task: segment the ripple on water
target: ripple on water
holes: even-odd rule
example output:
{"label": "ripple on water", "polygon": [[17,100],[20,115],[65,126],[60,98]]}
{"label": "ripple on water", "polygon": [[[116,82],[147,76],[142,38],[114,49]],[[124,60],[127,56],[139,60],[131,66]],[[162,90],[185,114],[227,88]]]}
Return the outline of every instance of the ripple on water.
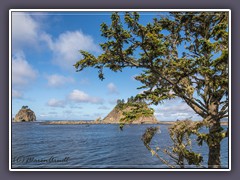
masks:
{"label": "ripple on water", "polygon": [[[136,125],[126,126],[123,131],[120,131],[118,125],[92,125],[88,126],[82,125],[43,125],[36,123],[14,123],[12,126],[12,157],[21,156],[32,156],[38,159],[47,159],[53,156],[60,159],[66,157],[70,158],[68,162],[62,163],[36,164],[32,163],[23,165],[18,163],[13,163],[13,168],[166,168],[166,165],[162,164],[157,158],[151,156],[151,154],[142,143],[141,137],[145,129],[152,125]],[[156,135],[153,140],[153,146],[161,145],[161,147],[169,146],[171,141],[168,134],[167,125],[161,125],[161,134]],[[228,157],[228,139],[224,139],[221,146],[222,152],[221,160],[227,167]],[[192,147],[203,154],[205,163],[207,159],[208,150],[206,145],[199,147]]]}

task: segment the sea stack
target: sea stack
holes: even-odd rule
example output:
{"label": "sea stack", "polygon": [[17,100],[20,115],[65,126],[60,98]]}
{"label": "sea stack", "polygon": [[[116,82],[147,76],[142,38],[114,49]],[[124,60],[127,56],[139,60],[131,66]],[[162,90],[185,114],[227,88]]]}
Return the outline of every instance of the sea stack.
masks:
{"label": "sea stack", "polygon": [[36,117],[34,112],[27,106],[22,106],[22,107],[16,115],[14,119],[14,122],[31,122],[36,121]]}
{"label": "sea stack", "polygon": [[[125,104],[124,100],[119,100],[118,99],[117,104],[114,108],[102,121],[102,123],[117,124],[121,123],[124,117],[133,115],[133,118],[131,122],[129,123],[134,124],[155,124],[158,122],[154,115],[154,111],[153,109],[148,107],[146,103],[143,101],[136,101],[132,98],[129,98],[127,102]],[[138,107],[141,107],[141,109],[138,109]],[[132,113],[133,110],[136,113]]]}

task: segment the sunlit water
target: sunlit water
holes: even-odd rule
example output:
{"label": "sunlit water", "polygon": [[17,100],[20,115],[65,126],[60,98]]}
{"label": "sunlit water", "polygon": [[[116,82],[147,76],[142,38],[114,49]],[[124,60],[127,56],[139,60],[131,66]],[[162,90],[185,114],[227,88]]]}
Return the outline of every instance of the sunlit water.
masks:
{"label": "sunlit water", "polygon": [[[72,168],[76,169],[83,168],[169,168],[162,163],[146,149],[141,140],[141,137],[147,127],[154,126],[160,126],[161,132],[155,136],[152,142],[154,147],[158,146],[165,147],[172,145],[168,133],[168,125],[135,125],[125,126],[122,132],[117,125],[43,125],[39,123],[12,123],[12,168]],[[222,141],[221,148],[221,160],[224,168],[228,168],[228,138],[226,138]],[[207,159],[208,149],[206,145],[199,147],[193,145],[193,149],[199,152],[203,155],[204,159],[203,165],[207,167]],[[160,156],[168,160],[169,160],[168,156],[164,155]]]}

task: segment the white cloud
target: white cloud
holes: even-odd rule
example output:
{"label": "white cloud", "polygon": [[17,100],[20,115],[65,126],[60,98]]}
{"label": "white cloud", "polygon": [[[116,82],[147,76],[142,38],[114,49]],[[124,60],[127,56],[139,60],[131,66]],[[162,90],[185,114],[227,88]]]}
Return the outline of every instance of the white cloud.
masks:
{"label": "white cloud", "polygon": [[58,100],[53,98],[49,100],[47,104],[48,106],[55,107],[65,107],[65,102],[61,100]]}
{"label": "white cloud", "polygon": [[50,115],[46,114],[41,114],[38,116],[43,117],[48,117]]}
{"label": "white cloud", "polygon": [[199,116],[185,103],[183,102],[179,99],[174,99],[176,100],[171,100],[167,101],[162,105],[158,106],[156,110],[155,111],[154,115],[160,120],[177,120],[177,119],[181,120],[190,118],[194,120],[199,120]]}
{"label": "white cloud", "polygon": [[37,71],[29,64],[25,58],[24,54],[22,53],[16,53],[12,58],[12,84],[18,86],[24,86],[28,84],[33,80],[35,79],[37,75]]}
{"label": "white cloud", "polygon": [[22,12],[13,12],[12,15],[12,55],[12,84],[14,88],[12,95],[15,98],[22,98],[23,96],[22,89],[26,89],[26,86],[30,84],[33,80],[35,80],[37,76],[37,72],[29,63],[25,56],[24,51],[23,53],[23,48],[27,46],[35,46],[38,44],[39,38],[38,34],[40,33],[40,23],[37,22],[33,17],[26,13]]}
{"label": "white cloud", "polygon": [[19,99],[23,97],[23,95],[20,91],[16,90],[12,90],[12,97],[15,98],[19,98]]}
{"label": "white cloud", "polygon": [[179,100],[177,101],[171,100],[167,102],[166,102],[163,107],[158,108],[159,113],[160,112],[164,112],[165,111],[173,113],[178,112],[190,113],[194,112],[187,104],[183,102],[179,102]]}
{"label": "white cloud", "polygon": [[40,27],[39,23],[34,20],[30,15],[23,12],[13,12],[12,19],[12,36],[13,48],[16,49],[22,48],[22,46],[29,44],[36,44],[38,40],[38,35],[40,28]]}
{"label": "white cloud", "polygon": [[164,116],[164,113],[162,113],[154,112],[154,116]]}
{"label": "white cloud", "polygon": [[74,79],[70,77],[66,77],[61,75],[55,74],[47,76],[48,84],[50,87],[59,87],[64,85],[68,83],[73,83],[74,81]]}
{"label": "white cloud", "polygon": [[104,101],[101,99],[96,97],[92,97],[85,93],[85,92],[75,89],[76,90],[74,90],[69,94],[68,99],[75,102],[80,103],[84,102],[87,103],[100,104]]}
{"label": "white cloud", "polygon": [[117,88],[114,83],[109,83],[107,86],[109,93],[114,94],[118,94],[119,93],[117,89]]}
{"label": "white cloud", "polygon": [[78,60],[81,58],[81,53],[80,55],[79,50],[85,50],[95,52],[99,52],[99,48],[98,47],[94,42],[91,36],[87,35],[86,35],[80,31],[68,31],[61,34],[60,34],[58,38],[54,40],[50,35],[46,34],[42,34],[41,39],[45,41],[48,45],[48,47],[52,50],[53,54],[53,62],[63,68],[67,69],[74,68],[73,66],[76,62]]}
{"label": "white cloud", "polygon": [[37,47],[42,43],[48,46],[48,48],[52,51],[53,55],[53,63],[65,69],[74,69],[73,65],[81,58],[81,53],[80,55],[79,50],[84,50],[92,52],[100,52],[100,48],[95,44],[93,39],[91,36],[87,35],[80,31],[66,31],[61,34],[56,38],[54,38],[44,30],[44,26],[41,16],[37,16],[35,17],[30,15],[30,13],[14,12],[12,18],[12,38],[13,52],[21,50],[26,46],[32,45]]}
{"label": "white cloud", "polygon": [[185,113],[181,112],[182,113],[175,113],[170,115],[172,116],[182,118],[183,116],[183,118],[187,117],[185,118],[189,117],[189,113]]}

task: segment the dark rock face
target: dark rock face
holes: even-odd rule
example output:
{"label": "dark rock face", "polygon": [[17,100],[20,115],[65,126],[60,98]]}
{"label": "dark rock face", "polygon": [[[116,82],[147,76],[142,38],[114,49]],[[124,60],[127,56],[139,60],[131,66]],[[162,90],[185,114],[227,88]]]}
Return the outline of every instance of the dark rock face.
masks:
{"label": "dark rock face", "polygon": [[29,122],[36,121],[36,117],[34,112],[29,108],[27,106],[23,106],[16,115],[14,119],[14,122]]}
{"label": "dark rock face", "polygon": [[[123,110],[119,110],[121,109],[115,107],[102,121],[104,123],[116,124],[120,123],[120,119],[124,117],[123,112]],[[153,115],[149,117],[143,117],[145,116],[139,117],[140,118],[134,120],[132,123],[133,124],[156,124],[158,122],[154,115]],[[124,111],[130,111],[130,110],[129,106],[128,108],[125,108]]]}

